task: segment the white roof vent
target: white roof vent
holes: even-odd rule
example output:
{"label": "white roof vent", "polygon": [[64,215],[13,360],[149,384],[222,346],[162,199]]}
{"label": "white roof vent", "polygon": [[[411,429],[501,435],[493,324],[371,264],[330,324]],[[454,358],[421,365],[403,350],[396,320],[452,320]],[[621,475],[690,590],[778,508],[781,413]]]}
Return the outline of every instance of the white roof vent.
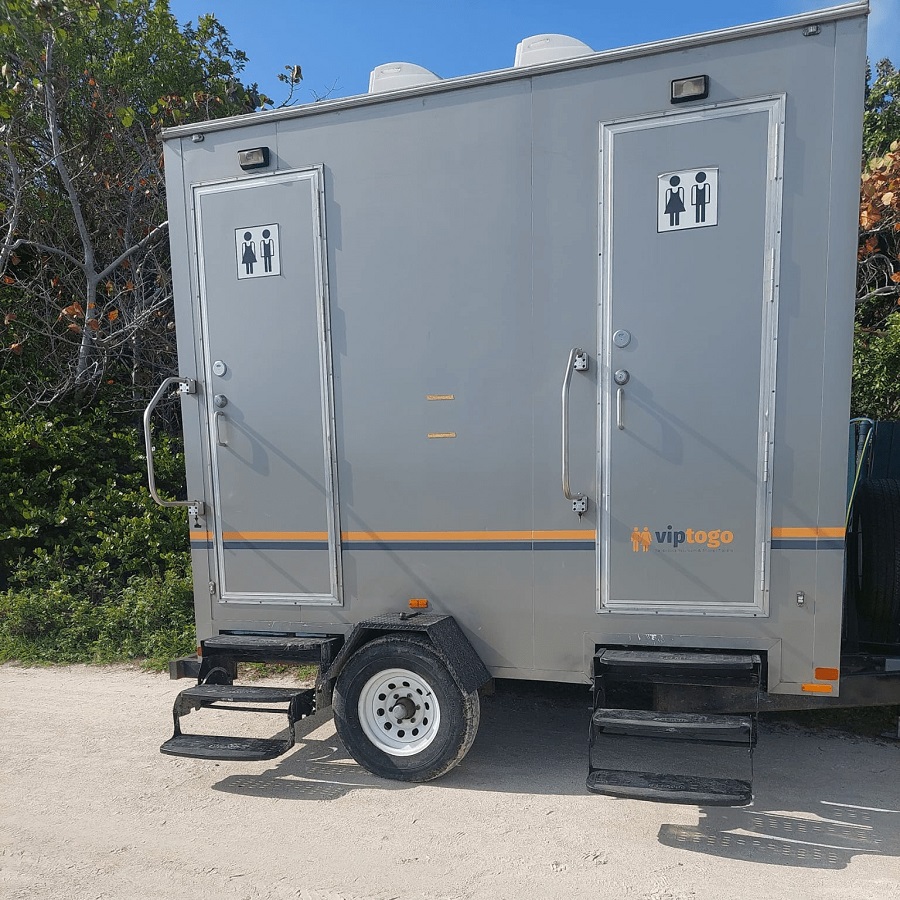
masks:
{"label": "white roof vent", "polygon": [[442,79],[432,72],[420,66],[405,62],[394,62],[377,66],[370,74],[368,93],[379,93],[399,90],[425,84],[438,82]]}
{"label": "white roof vent", "polygon": [[524,67],[585,56],[594,53],[593,48],[582,42],[569,36],[558,34],[542,34],[529,37],[519,42],[516,48],[514,67]]}

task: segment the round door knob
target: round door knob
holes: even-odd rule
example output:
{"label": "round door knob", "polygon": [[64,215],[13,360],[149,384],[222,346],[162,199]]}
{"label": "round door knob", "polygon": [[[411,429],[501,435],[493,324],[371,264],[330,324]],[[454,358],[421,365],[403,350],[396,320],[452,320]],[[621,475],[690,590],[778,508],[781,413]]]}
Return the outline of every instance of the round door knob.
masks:
{"label": "round door knob", "polygon": [[220,409],[226,407],[228,404],[228,398],[223,394],[218,394],[214,396],[214,405]]}
{"label": "round door knob", "polygon": [[614,374],[614,380],[617,385],[622,386],[628,383],[630,376],[629,372],[623,369],[619,369]]}

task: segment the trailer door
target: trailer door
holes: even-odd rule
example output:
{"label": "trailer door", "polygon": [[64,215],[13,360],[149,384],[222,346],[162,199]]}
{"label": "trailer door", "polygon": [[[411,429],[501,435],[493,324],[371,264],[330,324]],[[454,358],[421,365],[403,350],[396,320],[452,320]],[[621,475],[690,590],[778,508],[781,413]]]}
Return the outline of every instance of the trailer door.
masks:
{"label": "trailer door", "polygon": [[327,295],[323,263],[325,253],[319,168],[194,188],[205,370],[205,395],[213,493],[213,541],[219,582],[214,593],[220,603],[331,604],[340,603],[340,563]]}
{"label": "trailer door", "polygon": [[765,616],[767,609],[770,485],[768,460],[774,434],[774,388],[780,188],[779,134],[783,118],[781,97],[761,101],[609,124],[601,127],[600,473],[602,488],[599,589],[599,611]]}

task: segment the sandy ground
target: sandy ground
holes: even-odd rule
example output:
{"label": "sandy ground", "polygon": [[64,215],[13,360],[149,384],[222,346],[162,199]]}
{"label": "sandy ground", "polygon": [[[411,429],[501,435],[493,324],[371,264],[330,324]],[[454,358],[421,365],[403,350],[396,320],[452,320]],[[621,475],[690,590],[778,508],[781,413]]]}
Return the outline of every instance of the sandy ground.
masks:
{"label": "sandy ground", "polygon": [[[666,900],[741,898],[900,898],[900,745],[771,725],[763,731],[756,757],[757,800],[750,808],[724,809],[618,800],[584,793],[587,709],[581,702],[501,693],[483,700],[480,735],[464,763],[440,781],[418,787],[380,781],[357,767],[339,744],[331,722],[320,714],[294,750],[277,761],[243,764],[206,762],[161,756],[157,746],[171,734],[170,703],[184,683],[126,668],[24,668],[0,666],[0,895],[4,900],[174,898],[341,900],[611,898]],[[185,730],[200,731],[203,712],[185,719]],[[228,732],[241,734],[243,716],[231,713]]]}

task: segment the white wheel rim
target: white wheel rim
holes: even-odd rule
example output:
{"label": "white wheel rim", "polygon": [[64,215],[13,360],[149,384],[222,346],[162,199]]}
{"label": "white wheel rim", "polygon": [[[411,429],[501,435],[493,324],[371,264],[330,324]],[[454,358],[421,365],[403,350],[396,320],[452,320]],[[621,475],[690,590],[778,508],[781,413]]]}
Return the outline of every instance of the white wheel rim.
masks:
{"label": "white wheel rim", "polygon": [[440,708],[431,686],[422,676],[405,669],[393,668],[377,673],[368,680],[361,691],[358,707],[360,723],[367,738],[379,749],[391,756],[413,756],[428,747],[436,737],[440,726]]}

